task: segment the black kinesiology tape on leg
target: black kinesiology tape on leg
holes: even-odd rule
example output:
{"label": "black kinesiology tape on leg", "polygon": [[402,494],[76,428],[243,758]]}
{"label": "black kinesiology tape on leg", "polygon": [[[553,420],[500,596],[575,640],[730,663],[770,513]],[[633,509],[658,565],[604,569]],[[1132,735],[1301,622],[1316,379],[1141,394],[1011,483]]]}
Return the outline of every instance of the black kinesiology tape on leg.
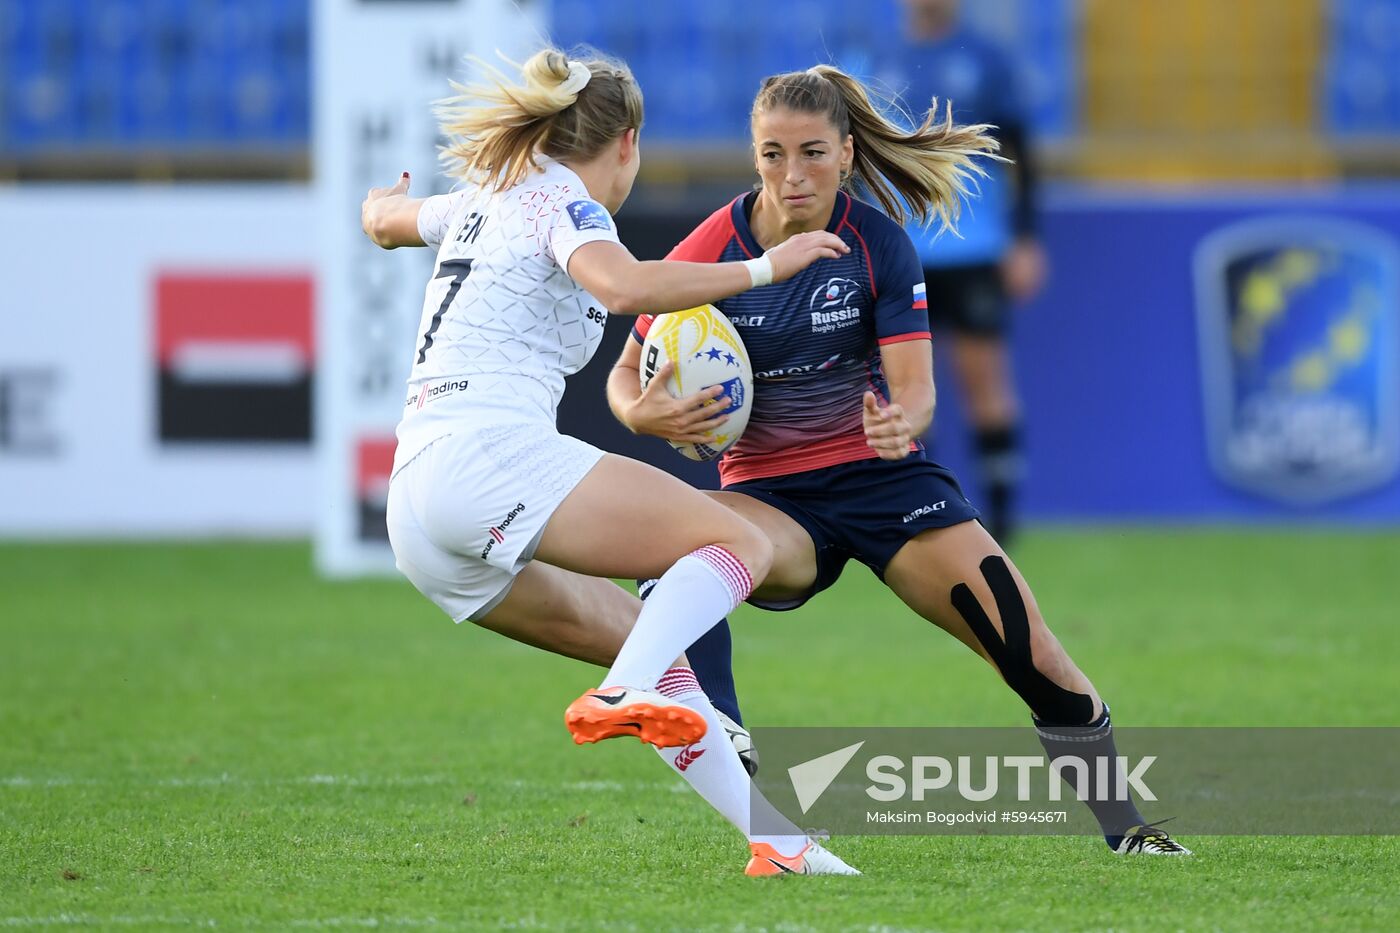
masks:
{"label": "black kinesiology tape on leg", "polygon": [[951,600],[1009,685],[1027,704],[1035,716],[1043,722],[1058,724],[1089,724],[1093,717],[1093,702],[1090,696],[1073,692],[1057,685],[1034,667],[1031,650],[1030,629],[1026,607],[1011,571],[1001,556],[989,556],[981,562],[980,569],[993,594],[1002,623],[1004,642],[970,588],[961,582],[951,590]]}

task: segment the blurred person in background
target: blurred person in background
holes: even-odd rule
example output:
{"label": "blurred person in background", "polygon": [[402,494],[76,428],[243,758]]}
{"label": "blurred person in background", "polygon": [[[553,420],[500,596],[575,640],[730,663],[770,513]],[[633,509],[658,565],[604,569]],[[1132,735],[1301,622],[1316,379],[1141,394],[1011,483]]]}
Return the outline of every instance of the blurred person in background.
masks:
{"label": "blurred person in background", "polygon": [[950,102],[958,124],[992,124],[1009,164],[987,164],[988,175],[962,213],[957,236],[939,236],[938,225],[911,223],[908,227],[924,269],[929,310],[935,335],[945,340],[974,439],[982,495],[981,510],[993,538],[1008,547],[1015,531],[1016,495],[1024,474],[1020,406],[1015,387],[1008,342],[1013,305],[1035,297],[1048,274],[1046,258],[1036,232],[1036,177],[1028,141],[1028,118],[1015,62],[1009,51],[971,29],[960,17],[959,0],[902,0],[906,19],[903,35],[890,37],[887,46],[872,48],[865,66],[879,82],[906,101],[926,106],[931,97]]}

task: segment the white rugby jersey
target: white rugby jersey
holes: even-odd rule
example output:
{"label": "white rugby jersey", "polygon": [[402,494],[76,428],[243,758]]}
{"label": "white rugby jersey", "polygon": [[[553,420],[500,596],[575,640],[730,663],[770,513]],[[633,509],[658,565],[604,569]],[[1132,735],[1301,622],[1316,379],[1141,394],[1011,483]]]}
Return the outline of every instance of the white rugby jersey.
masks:
{"label": "white rugby jersey", "polygon": [[540,158],[541,172],[532,172],[519,184],[499,194],[474,188],[428,198],[421,207],[418,223],[423,242],[439,249],[433,278],[427,284],[395,459],[394,472],[434,440],[477,422],[524,419],[541,420],[553,429],[565,377],[584,367],[598,347],[607,318],[607,309],[566,274],[568,259],[580,245],[599,240],[618,241],[615,224],[604,206],[591,198],[579,176],[556,160]]}

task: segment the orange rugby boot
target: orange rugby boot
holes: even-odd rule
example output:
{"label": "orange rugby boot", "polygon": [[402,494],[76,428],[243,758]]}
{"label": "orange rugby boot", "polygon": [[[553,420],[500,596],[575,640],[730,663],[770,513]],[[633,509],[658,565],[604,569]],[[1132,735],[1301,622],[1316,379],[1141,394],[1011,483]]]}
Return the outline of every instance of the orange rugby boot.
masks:
{"label": "orange rugby boot", "polygon": [[707,727],[702,714],[684,704],[657,693],[626,687],[606,687],[586,692],[566,708],[565,722],[576,744],[591,743],[618,736],[635,736],[643,742],[662,748],[686,746],[697,741],[705,735]]}

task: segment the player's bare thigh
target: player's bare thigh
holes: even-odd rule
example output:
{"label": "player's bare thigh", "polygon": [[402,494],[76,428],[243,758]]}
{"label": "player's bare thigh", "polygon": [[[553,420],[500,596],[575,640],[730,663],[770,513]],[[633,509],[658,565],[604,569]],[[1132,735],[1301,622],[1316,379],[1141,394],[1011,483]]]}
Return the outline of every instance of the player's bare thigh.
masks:
{"label": "player's bare thigh", "polygon": [[991,663],[990,657],[952,602],[952,589],[960,583],[968,586],[999,635],[1004,636],[1003,624],[990,586],[979,566],[986,557],[999,556],[1004,560],[1016,584],[1028,618],[1032,661],[1036,669],[1063,688],[1093,697],[1096,713],[1101,709],[1096,691],[1047,627],[1033,595],[1023,576],[979,522],[970,521],[944,528],[925,530],[905,544],[885,568],[885,582],[908,607],[954,636]]}
{"label": "player's bare thigh", "polygon": [[517,575],[507,597],[475,624],[523,643],[569,657],[606,667],[612,664],[642,608],[642,603],[637,597],[606,579],[586,576],[534,560]]}
{"label": "player's bare thigh", "polygon": [[754,592],[755,596],[765,600],[785,600],[802,598],[816,582],[817,570],[815,546],[805,529],[785,513],[757,499],[740,493],[719,491],[706,491],[706,495],[725,505],[759,528],[773,545],[773,562],[767,576]]}
{"label": "player's bare thigh", "polygon": [[545,528],[535,555],[537,560],[590,576],[618,578],[659,577],[685,555],[710,544],[725,547],[745,565],[754,581],[762,580],[769,570],[772,548],[760,530],[733,511],[719,506],[690,485],[648,464],[606,453],[555,510]]}

